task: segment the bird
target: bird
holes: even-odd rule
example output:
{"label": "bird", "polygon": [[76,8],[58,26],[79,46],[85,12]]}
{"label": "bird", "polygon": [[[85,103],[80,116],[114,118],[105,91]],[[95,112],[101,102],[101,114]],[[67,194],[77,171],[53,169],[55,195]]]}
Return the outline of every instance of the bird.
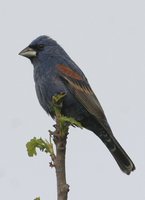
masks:
{"label": "bird", "polygon": [[47,113],[49,115],[55,120],[55,115],[53,107],[52,98],[56,95],[60,93],[65,93],[66,95],[64,98],[61,111],[62,115],[73,118],[77,121],[80,122],[83,127],[91,131],[98,136],[108,149],[114,158],[120,168],[124,173],[128,175],[134,170],[135,170],[135,166],[131,159],[125,151],[121,146],[115,137],[111,129],[106,117],[103,109],[98,99],[92,89],[86,77],[82,71],[66,52],[57,42],[57,41],[46,35],[41,35],[35,39],[24,49],[18,54],[29,59],[33,66],[35,87],[37,96],[40,104]]}

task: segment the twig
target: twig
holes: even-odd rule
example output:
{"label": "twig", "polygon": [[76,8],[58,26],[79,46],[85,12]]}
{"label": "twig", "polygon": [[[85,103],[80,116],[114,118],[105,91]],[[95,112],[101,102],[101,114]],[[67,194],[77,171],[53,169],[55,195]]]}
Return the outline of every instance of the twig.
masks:
{"label": "twig", "polygon": [[56,155],[54,160],[54,166],[56,171],[57,187],[57,200],[67,200],[67,198],[69,190],[69,186],[66,182],[66,173],[65,160],[66,150],[67,134],[61,136],[60,127],[58,126],[57,125],[56,130],[54,133],[54,142],[56,146]]}
{"label": "twig", "polygon": [[53,134],[53,140],[56,146],[56,155],[54,161],[54,166],[56,171],[57,187],[57,200],[67,200],[67,198],[69,190],[69,186],[66,182],[66,169],[65,164],[66,148],[67,138],[69,126],[70,124],[64,122],[61,118],[61,109],[64,96],[65,98],[65,93],[61,93],[63,94],[59,94],[59,96],[55,96],[53,99],[54,109],[55,107],[56,123],[55,128],[56,128],[55,132]]}
{"label": "twig", "polygon": [[[70,117],[66,117],[61,114],[61,110],[64,98],[66,94],[65,93],[61,93],[53,97],[52,102],[53,102],[53,106],[56,120],[55,131],[49,131],[50,136],[49,141],[45,139],[44,141],[42,138],[37,139],[36,137],[35,137],[29,141],[26,145],[28,154],[31,157],[38,154],[37,153],[36,148],[37,148],[46,153],[49,153],[52,160],[51,164],[50,162],[50,167],[55,167],[57,183],[57,200],[67,200],[69,190],[69,186],[66,181],[66,169],[65,165],[66,147],[68,133],[69,127],[70,125],[75,126],[82,128],[81,124],[74,119]],[[53,145],[53,144],[51,140],[52,137],[55,144],[56,149],[56,153],[54,152]],[[35,198],[40,200],[40,198],[39,197]]]}

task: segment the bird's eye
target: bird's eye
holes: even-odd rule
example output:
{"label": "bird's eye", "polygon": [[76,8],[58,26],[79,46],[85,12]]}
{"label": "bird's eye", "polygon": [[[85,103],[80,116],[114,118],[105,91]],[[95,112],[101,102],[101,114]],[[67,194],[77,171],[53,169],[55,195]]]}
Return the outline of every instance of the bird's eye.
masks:
{"label": "bird's eye", "polygon": [[42,50],[44,48],[44,44],[39,44],[38,47],[39,50]]}

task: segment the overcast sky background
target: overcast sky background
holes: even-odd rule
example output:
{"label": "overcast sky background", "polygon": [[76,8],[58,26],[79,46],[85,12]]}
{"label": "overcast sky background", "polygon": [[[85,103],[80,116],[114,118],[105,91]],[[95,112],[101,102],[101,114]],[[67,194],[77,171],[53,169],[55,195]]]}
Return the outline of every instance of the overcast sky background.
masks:
{"label": "overcast sky background", "polygon": [[124,200],[128,199],[137,200],[145,200],[145,11],[145,0],[123,0],[121,1],[109,0],[98,1],[94,0],[77,0],[69,1],[67,0],[55,1],[46,0],[42,1],[31,0],[20,1],[16,0],[10,1],[6,0],[1,2],[0,9],[0,24],[1,33],[0,41],[1,45],[0,88],[1,93],[0,104],[0,135],[1,139],[0,150],[0,198],[4,200],[33,200],[36,196],[40,196],[41,200],[56,199],[56,183],[54,169],[49,168],[49,157],[42,153],[38,153],[38,157],[28,158],[25,146],[26,142],[35,136],[44,138],[48,137],[48,131],[54,123],[51,118],[47,116],[40,106],[36,97],[33,78],[33,68],[28,59],[18,56],[18,53],[39,35],[46,34],[57,40],[85,73],[93,89],[100,101],[105,111],[109,122],[116,137],[135,163],[137,169],[129,176],[122,173],[114,160],[104,145],[94,134],[89,131],[71,128],[67,148],[67,180],[70,185],[69,200],[80,199],[86,200],[91,199],[108,200]]}

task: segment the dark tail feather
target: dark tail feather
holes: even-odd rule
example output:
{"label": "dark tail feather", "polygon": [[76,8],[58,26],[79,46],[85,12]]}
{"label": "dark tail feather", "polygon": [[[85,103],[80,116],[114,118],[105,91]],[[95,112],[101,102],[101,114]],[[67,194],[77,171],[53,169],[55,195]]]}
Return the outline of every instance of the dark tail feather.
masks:
{"label": "dark tail feather", "polygon": [[100,135],[97,134],[99,137],[103,142],[109,150],[114,158],[118,164],[121,170],[128,175],[134,170],[135,170],[135,166],[131,159],[130,158],[118,142],[112,134],[105,133],[101,133]]}

